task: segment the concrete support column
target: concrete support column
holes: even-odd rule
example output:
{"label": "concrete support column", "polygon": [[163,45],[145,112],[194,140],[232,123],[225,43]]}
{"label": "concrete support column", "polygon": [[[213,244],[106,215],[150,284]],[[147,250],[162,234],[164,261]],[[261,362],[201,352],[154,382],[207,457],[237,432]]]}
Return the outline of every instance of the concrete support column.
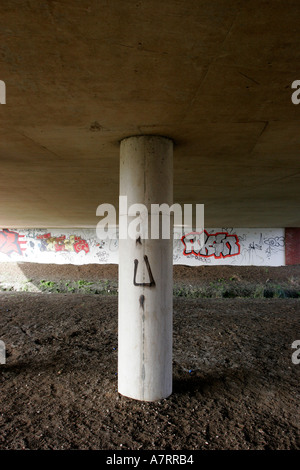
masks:
{"label": "concrete support column", "polygon": [[128,234],[126,239],[119,238],[119,304],[118,333],[118,390],[121,394],[138,400],[153,401],[165,398],[172,393],[172,321],[173,299],[173,225],[171,220],[170,239],[163,239],[160,230],[158,239],[151,239],[151,204],[173,204],[173,144],[170,139],[158,136],[135,136],[122,140],[120,150],[120,196],[127,196],[127,208],[120,207],[119,220],[119,234],[128,233],[128,228],[138,218],[135,213],[128,210],[133,204],[143,204],[147,210],[140,213],[141,222],[139,226],[142,236],[137,235],[132,238]]}

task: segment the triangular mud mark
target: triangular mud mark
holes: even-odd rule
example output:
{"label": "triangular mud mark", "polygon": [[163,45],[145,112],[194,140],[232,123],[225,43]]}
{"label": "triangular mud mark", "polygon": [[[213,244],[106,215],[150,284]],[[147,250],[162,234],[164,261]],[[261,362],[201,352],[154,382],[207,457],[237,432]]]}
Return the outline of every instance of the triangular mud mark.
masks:
{"label": "triangular mud mark", "polygon": [[133,282],[134,286],[141,286],[150,287],[155,286],[155,282],[153,277],[151,269],[147,255],[144,255],[144,259],[147,269],[149,277],[149,283],[137,283],[136,280],[137,271],[138,267],[138,263],[139,263],[137,259],[134,260],[134,277]]}

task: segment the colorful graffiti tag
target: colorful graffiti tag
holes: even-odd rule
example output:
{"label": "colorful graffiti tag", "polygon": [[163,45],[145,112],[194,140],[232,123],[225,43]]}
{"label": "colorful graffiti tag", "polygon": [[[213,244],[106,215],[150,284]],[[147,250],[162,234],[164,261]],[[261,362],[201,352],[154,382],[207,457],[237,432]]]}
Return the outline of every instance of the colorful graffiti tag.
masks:
{"label": "colorful graffiti tag", "polygon": [[[205,229],[202,233],[194,232],[192,232],[182,237],[182,241],[185,247],[183,253],[185,256],[193,254],[197,256],[208,257],[214,256],[216,259],[234,256],[240,254],[240,246],[238,236],[234,234],[230,234],[227,232],[218,232],[210,235]],[[200,240],[203,233],[204,237],[204,242],[202,245]]]}
{"label": "colorful graffiti tag", "polygon": [[21,246],[27,243],[25,242],[27,241],[22,241],[19,239],[25,235],[19,235],[17,232],[11,231],[7,229],[3,229],[0,233],[0,252],[9,256],[13,253],[18,253],[16,254],[22,255],[26,248]]}
{"label": "colorful graffiti tag", "polygon": [[83,251],[87,254],[89,251],[89,245],[86,240],[84,240],[80,237],[74,235],[70,235],[67,239],[65,235],[58,236],[60,237],[55,237],[51,236],[51,233],[40,235],[35,238],[40,239],[40,251],[62,252],[60,251],[80,253],[78,252]]}
{"label": "colorful graffiti tag", "polygon": [[[208,228],[200,234],[195,232],[188,233],[183,238],[181,230],[174,230],[173,257],[173,263],[192,266],[207,265],[254,265],[277,266],[285,264],[285,233],[284,229],[231,228],[222,227],[218,228]],[[26,262],[82,265],[87,264],[117,264],[119,260],[119,239],[103,240],[98,238],[95,229],[89,228],[81,229],[77,228],[63,229],[50,228],[46,229],[30,229],[0,228],[0,262]]]}

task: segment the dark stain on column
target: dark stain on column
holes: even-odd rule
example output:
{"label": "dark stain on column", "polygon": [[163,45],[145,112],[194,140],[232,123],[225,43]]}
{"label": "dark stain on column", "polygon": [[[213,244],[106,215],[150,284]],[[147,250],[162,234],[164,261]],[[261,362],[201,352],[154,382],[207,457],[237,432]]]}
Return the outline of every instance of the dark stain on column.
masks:
{"label": "dark stain on column", "polygon": [[144,295],[141,295],[139,299],[140,305],[140,306],[144,311],[144,307],[145,297]]}
{"label": "dark stain on column", "polygon": [[144,352],[145,344],[145,310],[144,312],[145,304],[145,297],[142,293],[139,298],[139,304],[142,311],[142,364],[141,373],[143,397],[144,397],[145,375],[145,350]]}

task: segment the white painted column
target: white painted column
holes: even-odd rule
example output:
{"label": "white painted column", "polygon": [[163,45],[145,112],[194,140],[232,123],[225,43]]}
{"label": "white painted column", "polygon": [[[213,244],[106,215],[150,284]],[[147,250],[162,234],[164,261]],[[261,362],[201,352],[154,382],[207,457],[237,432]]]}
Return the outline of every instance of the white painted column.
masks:
{"label": "white painted column", "polygon": [[[153,401],[168,397],[172,392],[172,333],[173,299],[173,224],[171,219],[170,239],[162,239],[161,231],[158,239],[151,239],[151,204],[167,204],[171,206],[173,202],[173,144],[170,139],[158,136],[134,136],[122,140],[120,150],[120,196],[127,196],[127,210],[135,203],[145,204],[149,215],[141,214],[142,220],[140,227],[143,236],[124,239],[119,238],[119,307],[118,330],[118,390],[122,395],[139,400]],[[119,220],[119,234],[127,230],[131,223],[137,219],[137,215],[129,215],[126,208],[120,207]],[[142,239],[148,228],[148,239]]]}

